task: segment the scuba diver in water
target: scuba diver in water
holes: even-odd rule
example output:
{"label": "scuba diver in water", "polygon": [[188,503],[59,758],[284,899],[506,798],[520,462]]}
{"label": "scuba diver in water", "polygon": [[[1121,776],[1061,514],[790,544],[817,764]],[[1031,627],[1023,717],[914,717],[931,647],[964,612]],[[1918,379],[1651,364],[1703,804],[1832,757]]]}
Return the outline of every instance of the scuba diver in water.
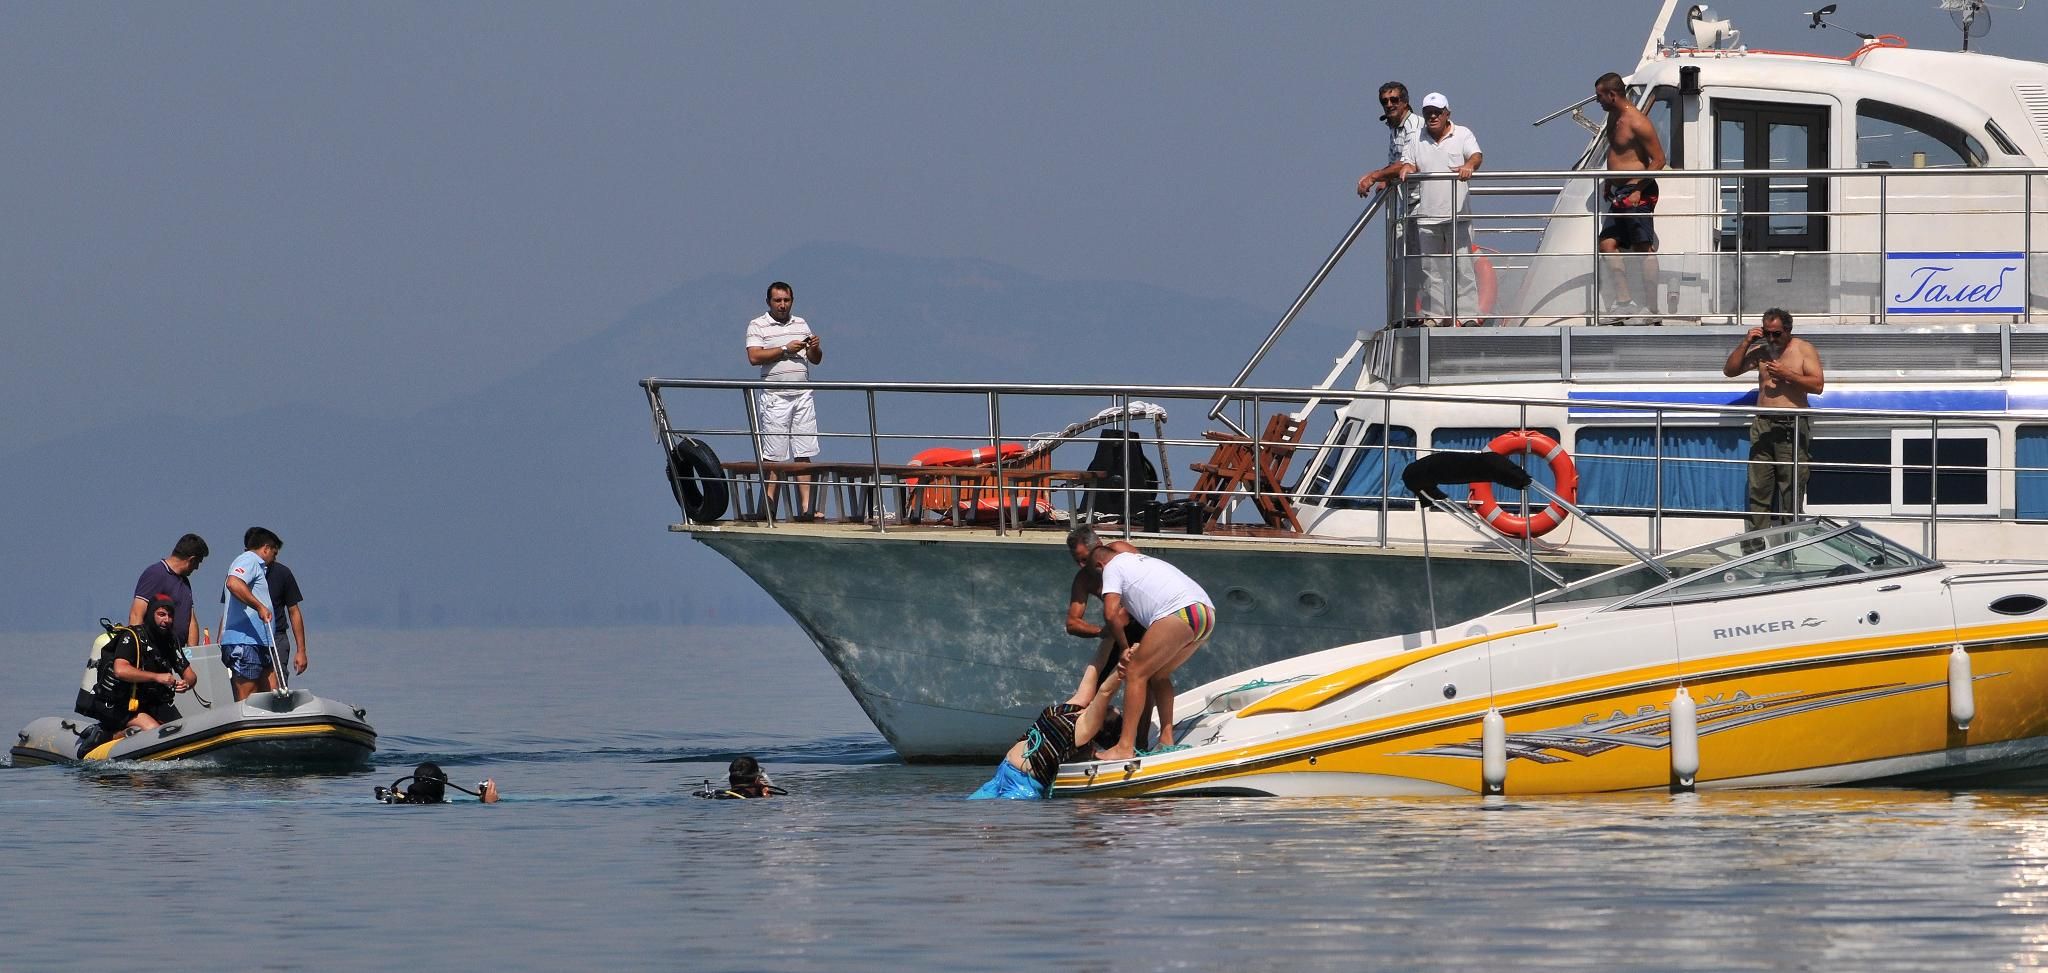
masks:
{"label": "scuba diver in water", "polygon": [[[444,771],[434,762],[423,762],[416,767],[413,773],[394,780],[390,787],[377,786],[374,793],[378,801],[389,804],[446,804],[445,788],[451,788],[478,798],[483,803],[495,803],[500,799],[494,780],[486,779],[478,783],[474,791],[449,781]],[[412,786],[402,788],[409,780]]]}
{"label": "scuba diver in water", "polygon": [[178,647],[174,625],[176,604],[170,594],[155,594],[139,626],[118,625],[102,618],[109,637],[97,654],[91,688],[81,688],[74,709],[99,720],[98,733],[90,733],[83,742],[85,751],[122,732],[150,730],[179,718],[174,696],[194,689],[198,677]]}
{"label": "scuba diver in water", "polygon": [[749,755],[742,755],[732,761],[729,767],[728,788],[715,791],[708,780],[694,796],[721,800],[738,799],[759,799],[773,796],[788,795],[788,791],[772,783],[755,758]]}

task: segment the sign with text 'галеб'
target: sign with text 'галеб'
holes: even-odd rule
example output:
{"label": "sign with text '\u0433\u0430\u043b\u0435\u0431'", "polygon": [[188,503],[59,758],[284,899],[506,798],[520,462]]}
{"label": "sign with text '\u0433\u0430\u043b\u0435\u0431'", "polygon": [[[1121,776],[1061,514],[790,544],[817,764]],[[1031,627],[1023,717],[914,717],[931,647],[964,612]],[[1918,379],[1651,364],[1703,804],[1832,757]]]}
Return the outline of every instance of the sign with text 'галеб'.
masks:
{"label": "sign with text '\u0433\u0430\u043b\u0435\u0431'", "polygon": [[1887,314],[2023,314],[2026,296],[2025,261],[2020,252],[1891,252],[1886,254],[1884,282]]}

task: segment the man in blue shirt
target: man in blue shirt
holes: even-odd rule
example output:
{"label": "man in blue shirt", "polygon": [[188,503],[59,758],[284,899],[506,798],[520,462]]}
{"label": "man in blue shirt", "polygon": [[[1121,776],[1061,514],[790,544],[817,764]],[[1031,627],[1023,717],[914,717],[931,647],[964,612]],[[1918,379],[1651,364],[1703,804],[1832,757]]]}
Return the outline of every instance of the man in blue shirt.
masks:
{"label": "man in blue shirt", "polygon": [[272,531],[254,526],[244,534],[245,552],[236,558],[227,574],[222,632],[222,661],[230,668],[234,700],[244,700],[259,688],[274,692],[278,687],[278,675],[272,660],[274,614],[271,605],[267,569],[281,548],[281,541]]}

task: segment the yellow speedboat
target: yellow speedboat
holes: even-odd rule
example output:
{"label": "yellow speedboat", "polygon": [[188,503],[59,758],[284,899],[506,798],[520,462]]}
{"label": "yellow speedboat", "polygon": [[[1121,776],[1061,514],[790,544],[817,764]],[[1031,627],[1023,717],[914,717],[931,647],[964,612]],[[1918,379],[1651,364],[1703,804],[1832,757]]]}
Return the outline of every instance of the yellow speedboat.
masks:
{"label": "yellow speedboat", "polygon": [[[1342,646],[1238,673],[1177,695],[1177,750],[1129,760],[1068,764],[1056,781],[1053,796],[1552,794],[1671,789],[1949,782],[2024,777],[2048,759],[2048,563],[1945,564],[1923,557],[1852,522],[1813,518],[1654,558],[1561,587],[1489,614],[1425,632]],[[1411,465],[1411,490],[1476,527],[1468,510],[1443,498],[1431,458]],[[1524,489],[1528,478],[1508,462],[1495,482]],[[1532,487],[1584,518],[1585,514],[1537,484]]]}

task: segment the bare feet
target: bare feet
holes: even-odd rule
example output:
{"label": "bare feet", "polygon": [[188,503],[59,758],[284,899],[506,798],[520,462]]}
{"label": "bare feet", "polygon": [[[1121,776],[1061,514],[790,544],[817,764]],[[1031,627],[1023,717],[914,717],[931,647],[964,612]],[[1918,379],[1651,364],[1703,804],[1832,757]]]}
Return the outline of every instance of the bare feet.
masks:
{"label": "bare feet", "polygon": [[1108,750],[1098,750],[1095,759],[1099,761],[1105,761],[1128,760],[1136,757],[1135,748],[1119,746]]}

